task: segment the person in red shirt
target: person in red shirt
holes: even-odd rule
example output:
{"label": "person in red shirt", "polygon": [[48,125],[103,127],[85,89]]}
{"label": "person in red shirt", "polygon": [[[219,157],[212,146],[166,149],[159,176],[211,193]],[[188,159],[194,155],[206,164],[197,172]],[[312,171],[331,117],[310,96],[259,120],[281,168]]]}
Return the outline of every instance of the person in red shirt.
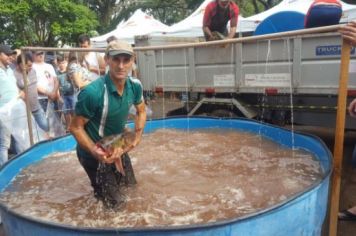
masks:
{"label": "person in red shirt", "polygon": [[305,20],[305,28],[309,28],[325,26],[339,24],[339,21],[342,15],[342,6],[339,0],[314,0],[307,13]]}
{"label": "person in red shirt", "polygon": [[[203,21],[203,30],[206,40],[208,41],[217,39],[216,35],[223,35],[227,38],[233,38],[235,34],[238,20],[239,10],[238,6],[234,2],[230,0],[215,0],[206,6]],[[231,30],[227,31],[227,24],[230,19],[230,29]]]}

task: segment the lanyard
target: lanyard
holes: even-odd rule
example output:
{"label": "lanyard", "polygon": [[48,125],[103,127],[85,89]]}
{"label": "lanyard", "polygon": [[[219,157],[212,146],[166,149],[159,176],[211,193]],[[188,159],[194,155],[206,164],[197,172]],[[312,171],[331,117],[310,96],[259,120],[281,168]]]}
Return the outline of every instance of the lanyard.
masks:
{"label": "lanyard", "polygon": [[108,113],[109,98],[108,95],[106,84],[104,84],[104,105],[100,122],[99,131],[99,135],[102,139],[104,136],[104,131],[107,117]]}

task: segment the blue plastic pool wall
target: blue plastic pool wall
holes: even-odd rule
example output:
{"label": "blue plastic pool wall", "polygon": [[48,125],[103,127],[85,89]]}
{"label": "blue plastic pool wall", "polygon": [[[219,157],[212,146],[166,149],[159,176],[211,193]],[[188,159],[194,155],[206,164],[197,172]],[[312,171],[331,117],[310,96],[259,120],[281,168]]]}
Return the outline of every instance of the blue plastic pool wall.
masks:
{"label": "blue plastic pool wall", "polygon": [[[171,128],[188,130],[192,129],[223,128],[242,130],[263,135],[283,145],[290,147],[294,144],[295,147],[307,150],[313,153],[320,161],[324,174],[323,180],[292,199],[258,213],[232,220],[205,225],[181,227],[153,228],[149,230],[136,228],[132,229],[94,229],[70,227],[41,221],[18,215],[2,205],[1,212],[4,228],[8,235],[44,235],[117,235],[118,233],[128,235],[218,235],[271,235],[276,236],[283,235],[320,235],[323,223],[326,216],[331,165],[331,154],[320,140],[312,137],[294,133],[294,143],[290,132],[284,129],[248,120],[225,120],[206,118],[173,118],[175,119],[154,120],[146,123],[145,134],[160,128]],[[71,135],[56,140],[39,144],[10,162],[0,170],[0,190],[2,191],[22,169],[42,159],[50,153],[73,150],[76,144]]]}

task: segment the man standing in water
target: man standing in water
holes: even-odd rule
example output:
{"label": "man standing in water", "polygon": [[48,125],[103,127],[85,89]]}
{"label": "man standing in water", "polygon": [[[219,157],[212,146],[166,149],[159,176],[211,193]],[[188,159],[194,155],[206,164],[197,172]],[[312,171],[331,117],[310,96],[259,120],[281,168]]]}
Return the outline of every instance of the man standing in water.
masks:
{"label": "man standing in water", "polygon": [[[85,170],[91,182],[94,192],[95,197],[103,201],[106,206],[111,207],[117,206],[120,202],[120,198],[118,194],[118,186],[122,175],[125,175],[121,156],[126,157],[125,162],[129,159],[126,153],[132,149],[140,142],[146,120],[145,104],[143,98],[142,86],[139,80],[128,75],[134,61],[134,53],[132,47],[127,43],[122,41],[114,40],[108,44],[105,56],[105,61],[109,68],[108,73],[88,85],[79,93],[74,116],[70,127],[70,131],[78,141],[77,150],[78,159]],[[137,111],[135,118],[135,138],[132,144],[123,150],[120,146],[113,149],[112,153],[108,154],[96,144],[101,138],[111,135],[119,134],[123,132],[128,118],[129,110],[131,105],[135,106]],[[120,173],[116,170],[114,162],[118,162]],[[108,171],[102,171],[104,166]]]}
{"label": "man standing in water", "polygon": [[[239,8],[233,1],[229,0],[215,0],[207,5],[205,9],[203,21],[203,30],[205,37],[207,41],[222,39],[222,36],[228,39],[233,38],[236,32],[237,25],[239,12]],[[230,19],[230,29],[228,33],[227,29],[227,24]]]}

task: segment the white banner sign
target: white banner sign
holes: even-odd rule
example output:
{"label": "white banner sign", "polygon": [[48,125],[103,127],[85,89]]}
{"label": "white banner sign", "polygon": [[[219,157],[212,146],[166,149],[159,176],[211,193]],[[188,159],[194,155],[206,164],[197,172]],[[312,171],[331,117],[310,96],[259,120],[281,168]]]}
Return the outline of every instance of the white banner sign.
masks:
{"label": "white banner sign", "polygon": [[356,62],[355,61],[351,61],[349,67],[349,72],[352,73],[356,73]]}
{"label": "white banner sign", "polygon": [[245,77],[245,86],[258,87],[289,87],[291,84],[291,75],[288,73],[276,73],[274,74],[246,74]]}
{"label": "white banner sign", "polygon": [[235,79],[233,74],[224,74],[222,75],[214,75],[214,86],[217,87],[235,87]]}

